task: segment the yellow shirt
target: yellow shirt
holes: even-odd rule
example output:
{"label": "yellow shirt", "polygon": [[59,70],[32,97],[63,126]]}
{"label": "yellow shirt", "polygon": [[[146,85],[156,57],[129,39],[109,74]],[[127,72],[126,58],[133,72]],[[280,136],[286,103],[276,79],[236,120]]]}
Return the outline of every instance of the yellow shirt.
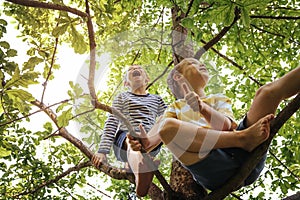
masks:
{"label": "yellow shirt", "polygon": [[[166,118],[175,118],[184,121],[189,122],[202,127],[207,128],[211,128],[210,124],[208,123],[207,122],[202,114],[191,109],[184,99],[179,99],[170,105],[165,111],[163,117]],[[232,109],[231,102],[229,98],[221,94],[213,94],[215,95],[210,95],[205,98],[201,99],[202,101],[210,106],[216,110],[222,113],[233,121],[233,114]]]}

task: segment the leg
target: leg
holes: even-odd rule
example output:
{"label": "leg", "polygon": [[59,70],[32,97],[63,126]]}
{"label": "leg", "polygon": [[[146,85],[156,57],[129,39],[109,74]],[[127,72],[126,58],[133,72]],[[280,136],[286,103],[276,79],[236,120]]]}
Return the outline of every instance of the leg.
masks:
{"label": "leg", "polygon": [[300,66],[285,75],[279,79],[271,83],[267,84],[263,86],[258,90],[251,106],[247,115],[247,126],[250,126],[264,116],[268,114],[274,114],[277,108],[281,101],[294,95],[298,94],[300,90]]}
{"label": "leg", "polygon": [[183,163],[187,165],[190,165],[197,162],[201,160],[213,149],[224,148],[237,147],[242,148],[248,151],[252,151],[256,147],[268,138],[269,134],[269,123],[273,116],[274,115],[267,115],[254,124],[250,127],[244,130],[238,131],[220,131],[202,128],[190,123],[170,118],[166,120],[159,131],[160,136],[162,140],[173,154]]}
{"label": "leg", "polygon": [[[150,163],[146,163],[141,152],[135,151],[134,151],[130,148],[128,148],[127,152],[128,162],[135,176],[136,190],[136,192],[137,196],[142,197],[146,196],[150,187],[154,175],[153,171],[155,170],[148,167]],[[126,145],[129,146],[129,145],[130,144]]]}

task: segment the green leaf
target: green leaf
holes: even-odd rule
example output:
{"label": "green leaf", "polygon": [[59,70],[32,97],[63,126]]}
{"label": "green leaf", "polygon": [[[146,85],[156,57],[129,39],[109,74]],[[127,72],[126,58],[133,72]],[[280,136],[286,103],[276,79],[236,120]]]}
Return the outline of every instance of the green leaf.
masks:
{"label": "green leaf", "polygon": [[9,49],[10,48],[10,44],[8,42],[4,41],[0,41],[0,46],[6,49]]}
{"label": "green leaf", "polygon": [[57,122],[60,127],[64,127],[68,126],[69,122],[72,118],[73,117],[72,112],[72,108],[70,108],[67,110],[62,112],[62,114],[58,117],[57,118]]}
{"label": "green leaf", "polygon": [[242,21],[245,27],[249,28],[250,26],[250,18],[248,9],[245,8],[247,7],[242,7],[241,11],[241,15]]}
{"label": "green leaf", "polygon": [[17,56],[17,51],[13,49],[9,49],[7,52],[7,56],[9,57],[13,57]]}
{"label": "green leaf", "polygon": [[6,149],[2,147],[0,147],[0,158],[2,158],[10,155],[11,153],[11,151]]}
{"label": "green leaf", "polygon": [[66,103],[63,103],[61,104],[57,107],[56,112],[61,112],[59,111],[63,110],[64,107],[70,104]]}
{"label": "green leaf", "polygon": [[73,47],[75,52],[81,54],[85,53],[87,49],[87,46],[84,40],[83,34],[82,36],[77,30],[76,30],[74,26],[70,26],[72,27],[72,33],[71,31],[72,37],[72,47]]}
{"label": "green leaf", "polygon": [[52,132],[53,130],[52,124],[50,122],[46,122],[43,127],[47,130],[47,131]]}
{"label": "green leaf", "polygon": [[11,99],[13,99],[17,98],[21,100],[22,101],[28,101],[26,102],[33,101],[35,99],[32,95],[32,94],[24,90],[20,89],[10,89],[12,90],[7,90],[6,93]]}
{"label": "green leaf", "polygon": [[201,41],[201,40],[203,36],[202,32],[198,32],[196,35],[196,41]]}
{"label": "green leaf", "polygon": [[194,20],[191,18],[185,18],[181,20],[181,25],[186,28],[193,28],[194,26]]}
{"label": "green leaf", "polygon": [[69,26],[69,23],[65,24],[64,24],[60,26],[55,27],[52,32],[52,35],[57,38],[58,37],[64,34],[67,30]]}
{"label": "green leaf", "polygon": [[234,19],[235,15],[235,7],[232,2],[231,4],[230,2],[230,6],[228,6],[228,8],[225,14],[224,25],[226,26],[230,26]]}
{"label": "green leaf", "polygon": [[26,69],[32,70],[36,67],[35,66],[39,64],[44,61],[42,58],[36,57],[30,57],[28,61],[24,63],[23,71],[24,70],[28,70]]}
{"label": "green leaf", "polygon": [[7,26],[7,21],[3,20],[5,19],[0,19],[0,24],[6,26]]}

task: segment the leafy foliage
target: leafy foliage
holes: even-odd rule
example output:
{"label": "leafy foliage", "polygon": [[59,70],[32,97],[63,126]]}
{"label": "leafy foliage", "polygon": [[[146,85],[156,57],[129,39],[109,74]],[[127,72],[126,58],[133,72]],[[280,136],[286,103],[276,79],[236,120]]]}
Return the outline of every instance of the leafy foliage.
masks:
{"label": "leafy foliage", "polygon": [[[223,92],[233,100],[235,118],[241,119],[246,113],[258,87],[276,79],[299,65],[300,53],[299,49],[300,37],[299,26],[300,6],[298,1],[221,0],[217,1],[209,0],[205,1],[195,0],[192,5],[183,0],[173,1],[158,0],[132,1],[90,0],[89,3],[95,32],[97,60],[97,70],[102,71],[100,56],[106,53],[110,55],[111,61],[105,75],[107,88],[97,91],[97,98],[106,105],[111,105],[112,99],[118,93],[127,89],[122,86],[122,80],[125,67],[134,63],[144,65],[152,80],[161,75],[163,76],[148,89],[150,93],[161,95],[168,104],[174,100],[166,86],[166,77],[163,73],[169,63],[173,60],[171,31],[173,26],[171,9],[176,6],[182,10],[179,14],[188,13],[179,23],[188,30],[188,39],[193,45],[195,51],[211,40],[225,27],[231,26],[238,12],[239,17],[224,37],[202,56],[202,61],[206,63],[211,73],[211,79],[207,92]],[[90,167],[71,173],[57,181],[38,190],[33,190],[47,181],[52,180],[70,167],[75,166],[86,159],[71,143],[60,140],[52,122],[44,123],[43,130],[35,131],[22,120],[29,122],[35,110],[32,103],[37,97],[29,88],[34,84],[43,85],[46,90],[47,83],[53,81],[57,72],[63,67],[73,70],[73,62],[68,66],[61,66],[57,61],[57,55],[61,50],[59,45],[66,44],[80,54],[88,53],[89,41],[85,18],[63,11],[23,6],[3,1],[2,15],[0,19],[0,145],[0,195],[4,199],[13,199],[17,197],[28,199],[62,199],[70,197],[81,199],[96,199],[99,194],[87,190],[89,183],[102,190],[102,183],[90,181],[99,178],[107,183],[108,177]],[[239,196],[251,199],[271,199],[271,195],[282,199],[289,193],[299,190],[300,164],[300,114],[298,110],[280,130],[270,147],[266,169],[258,181],[254,184],[235,192]],[[86,86],[70,80],[68,95],[70,99],[61,102],[53,96],[53,100],[60,103],[54,108],[57,115],[57,126],[66,127],[74,121],[79,125],[79,131],[85,144],[95,152],[99,143],[107,113],[93,108],[90,96],[85,89]],[[28,44],[27,54],[30,58],[20,66],[13,59],[18,56],[18,51],[11,48],[9,43],[2,38],[7,32],[8,24],[3,15],[14,17],[16,27],[24,43]],[[112,180],[108,190],[115,199],[127,199],[132,197],[132,186],[126,181]],[[165,177],[169,177],[171,157],[164,148],[160,155],[161,163],[160,170]],[[67,6],[85,12],[84,1],[71,0]],[[60,0],[39,1],[65,6],[64,2]],[[109,155],[110,162],[119,167],[113,155]],[[285,101],[278,110],[280,110],[289,102]],[[228,195],[227,199],[233,199]]]}

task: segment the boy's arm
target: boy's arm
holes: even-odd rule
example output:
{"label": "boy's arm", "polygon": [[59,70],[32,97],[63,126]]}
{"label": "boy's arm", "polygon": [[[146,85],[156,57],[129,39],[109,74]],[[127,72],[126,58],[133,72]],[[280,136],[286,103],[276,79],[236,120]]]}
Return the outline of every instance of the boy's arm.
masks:
{"label": "boy's arm", "polygon": [[181,85],[183,93],[184,93],[184,98],[189,106],[196,112],[200,112],[204,117],[206,121],[210,124],[212,129],[217,130],[232,130],[232,120],[230,120],[227,116],[220,112],[216,110],[207,104],[202,101],[198,94],[191,90],[186,83],[182,83]]}
{"label": "boy's arm", "polygon": [[[113,144],[117,130],[118,130],[119,122],[120,122],[118,118],[112,113],[111,115],[110,113],[105,123],[98,151],[96,152],[98,153],[109,154],[110,152],[111,147]],[[123,94],[118,94],[120,95],[116,96],[113,102],[112,106],[118,110],[120,111],[122,110],[122,106],[124,106],[122,95]]]}
{"label": "boy's arm", "polygon": [[146,132],[142,125],[139,126],[140,130],[141,131],[139,135],[140,135],[139,140],[138,140],[134,138],[129,134],[127,136],[131,148],[135,151],[140,151],[142,147],[147,151],[145,152],[150,152],[162,142],[158,132],[160,125],[161,121],[161,117],[154,125],[151,129],[148,134]]}
{"label": "boy's arm", "polygon": [[201,102],[201,108],[200,112],[204,117],[209,124],[211,125],[212,129],[219,130],[233,130],[235,127],[236,129],[235,124],[232,120],[222,113],[218,111],[217,111],[213,108],[200,100]]}

